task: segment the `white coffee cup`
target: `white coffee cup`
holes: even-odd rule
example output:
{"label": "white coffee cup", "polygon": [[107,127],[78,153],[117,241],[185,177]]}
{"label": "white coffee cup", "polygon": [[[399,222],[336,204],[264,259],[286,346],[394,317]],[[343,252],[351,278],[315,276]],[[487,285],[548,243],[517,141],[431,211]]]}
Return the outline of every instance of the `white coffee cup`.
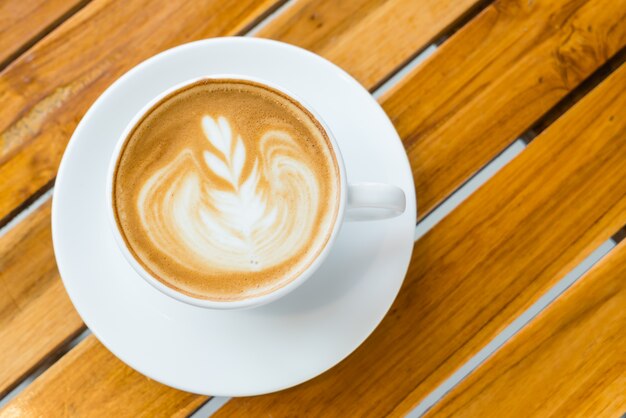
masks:
{"label": "white coffee cup", "polygon": [[[384,219],[398,216],[405,211],[406,198],[403,190],[397,186],[381,183],[348,183],[342,156],[340,149],[331,130],[313,108],[293,94],[281,87],[257,78],[230,74],[220,74],[187,80],[164,91],[143,107],[132,119],[118,140],[112,155],[107,176],[106,192],[108,217],[111,224],[115,239],[123,255],[133,268],[151,285],[169,297],[185,303],[205,308],[220,309],[235,309],[248,308],[265,304],[278,299],[290,292],[307,280],[319,268],[330,252],[340,229],[344,221],[367,221]],[[123,146],[134,127],[151,108],[168,95],[180,89],[204,79],[237,79],[255,82],[277,90],[297,101],[313,115],[325,131],[328,137],[339,168],[339,177],[340,187],[338,213],[329,238],[324,247],[315,260],[297,277],[283,286],[265,294],[235,301],[221,301],[196,298],[182,293],[166,285],[154,277],[137,261],[125,242],[116,220],[113,202],[113,181],[118,160]]]}

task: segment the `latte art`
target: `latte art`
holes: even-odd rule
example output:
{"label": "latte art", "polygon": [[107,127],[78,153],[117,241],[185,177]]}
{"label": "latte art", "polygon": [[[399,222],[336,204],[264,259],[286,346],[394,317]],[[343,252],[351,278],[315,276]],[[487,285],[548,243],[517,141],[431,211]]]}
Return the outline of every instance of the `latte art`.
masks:
{"label": "latte art", "polygon": [[[186,148],[172,161],[152,175],[141,188],[138,201],[138,210],[144,227],[153,244],[177,259],[188,258],[189,264],[199,272],[209,269],[216,271],[256,271],[278,265],[306,243],[300,237],[310,235],[319,207],[318,183],[309,163],[300,159],[303,150],[286,132],[270,131],[261,136],[257,156],[248,155],[242,137],[233,137],[231,125],[224,116],[216,120],[206,115],[202,119],[203,131],[207,138],[207,149],[202,152],[202,161],[196,159],[192,150]],[[252,168],[245,177],[243,171],[247,159],[253,159]],[[204,174],[205,168],[222,181],[216,182]]]}
{"label": "latte art", "polygon": [[312,115],[294,100],[266,86],[251,82],[236,80],[204,80],[172,93],[149,110],[128,136],[118,159],[113,188],[114,209],[119,230],[135,259],[152,275],[166,285],[191,296],[214,300],[239,300],[270,292],[292,281],[314,261],[326,244],[332,232],[339,207],[339,180],[338,167],[326,134]]}

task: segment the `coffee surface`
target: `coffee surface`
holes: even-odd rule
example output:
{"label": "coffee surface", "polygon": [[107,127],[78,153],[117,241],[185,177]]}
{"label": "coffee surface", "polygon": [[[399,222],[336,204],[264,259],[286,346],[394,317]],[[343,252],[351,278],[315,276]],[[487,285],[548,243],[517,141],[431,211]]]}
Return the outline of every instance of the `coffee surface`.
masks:
{"label": "coffee surface", "polygon": [[128,247],[136,260],[157,279],[168,286],[193,297],[212,300],[241,300],[270,292],[290,282],[309,266],[321,252],[330,237],[338,212],[340,191],[338,166],[327,136],[314,117],[296,101],[268,87],[252,82],[236,80],[203,80],[172,93],[151,108],[129,134],[119,156],[113,182],[113,203],[117,224]]}

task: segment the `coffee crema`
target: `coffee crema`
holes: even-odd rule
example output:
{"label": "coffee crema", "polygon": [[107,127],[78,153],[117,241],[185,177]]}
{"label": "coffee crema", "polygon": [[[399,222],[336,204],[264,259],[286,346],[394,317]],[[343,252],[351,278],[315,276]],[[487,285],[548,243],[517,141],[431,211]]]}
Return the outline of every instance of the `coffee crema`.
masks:
{"label": "coffee crema", "polygon": [[338,165],[326,133],[317,120],[299,103],[280,92],[258,83],[232,79],[206,79],[184,87],[168,95],[146,112],[127,137],[118,158],[113,180],[113,207],[119,231],[137,262],[162,283],[189,296],[209,300],[236,301],[268,293],[292,281],[316,259],[330,238],[336,221],[340,199],[340,182]]}

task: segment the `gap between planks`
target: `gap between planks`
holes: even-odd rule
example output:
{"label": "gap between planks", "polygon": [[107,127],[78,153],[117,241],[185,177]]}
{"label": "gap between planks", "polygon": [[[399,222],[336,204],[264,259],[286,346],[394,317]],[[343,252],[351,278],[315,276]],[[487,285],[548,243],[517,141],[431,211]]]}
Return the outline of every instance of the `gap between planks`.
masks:
{"label": "gap between planks", "polygon": [[451,24],[443,29],[439,34],[440,35],[429,44],[418,50],[410,57],[400,64],[384,78],[378,81],[378,83],[371,89],[373,96],[377,99],[385,93],[406,75],[432,54],[435,50],[449,38],[495,1],[496,0],[480,0],[468,9]]}
{"label": "gap between planks", "polygon": [[24,208],[14,217],[4,225],[0,227],[0,238],[3,236],[13,228],[18,225],[21,221],[27,217],[50,199],[51,199],[54,191],[54,186],[52,186]]}
{"label": "gap between planks", "polygon": [[267,26],[281,14],[286,10],[294,5],[298,0],[286,0],[274,10],[267,13],[265,17],[259,21],[248,30],[244,32],[242,36],[249,37],[253,37],[260,32],[263,28]]}
{"label": "gap between planks", "polygon": [[21,55],[27,51],[38,42],[54,30],[64,22],[89,4],[93,0],[84,0],[79,2],[65,12],[56,19],[46,26],[12,53],[0,62],[0,72],[2,71]]}
{"label": "gap between planks", "polygon": [[459,368],[447,379],[429,394],[408,414],[406,418],[416,418],[423,415],[481,365],[495,354],[506,342],[510,340],[525,327],[538,315],[551,305],[558,297],[575,283],[590,269],[609,253],[616,245],[615,240],[611,239],[603,243],[578,265],[560,280],[525,311],[516,318],[477,353]]}
{"label": "gap between planks", "polygon": [[531,142],[549,126],[560,117],[564,114],[581,99],[590,92],[612,73],[616,69],[626,62],[626,45],[592,73],[576,87],[573,89],[559,101],[522,136],[527,145]]}
{"label": "gap between planks", "polygon": [[18,395],[39,376],[42,374],[57,361],[91,334],[90,330],[86,327],[82,332],[67,343],[56,353],[45,359],[45,361],[36,368],[33,372],[28,375],[16,386],[0,399],[0,410],[14,398]]}

